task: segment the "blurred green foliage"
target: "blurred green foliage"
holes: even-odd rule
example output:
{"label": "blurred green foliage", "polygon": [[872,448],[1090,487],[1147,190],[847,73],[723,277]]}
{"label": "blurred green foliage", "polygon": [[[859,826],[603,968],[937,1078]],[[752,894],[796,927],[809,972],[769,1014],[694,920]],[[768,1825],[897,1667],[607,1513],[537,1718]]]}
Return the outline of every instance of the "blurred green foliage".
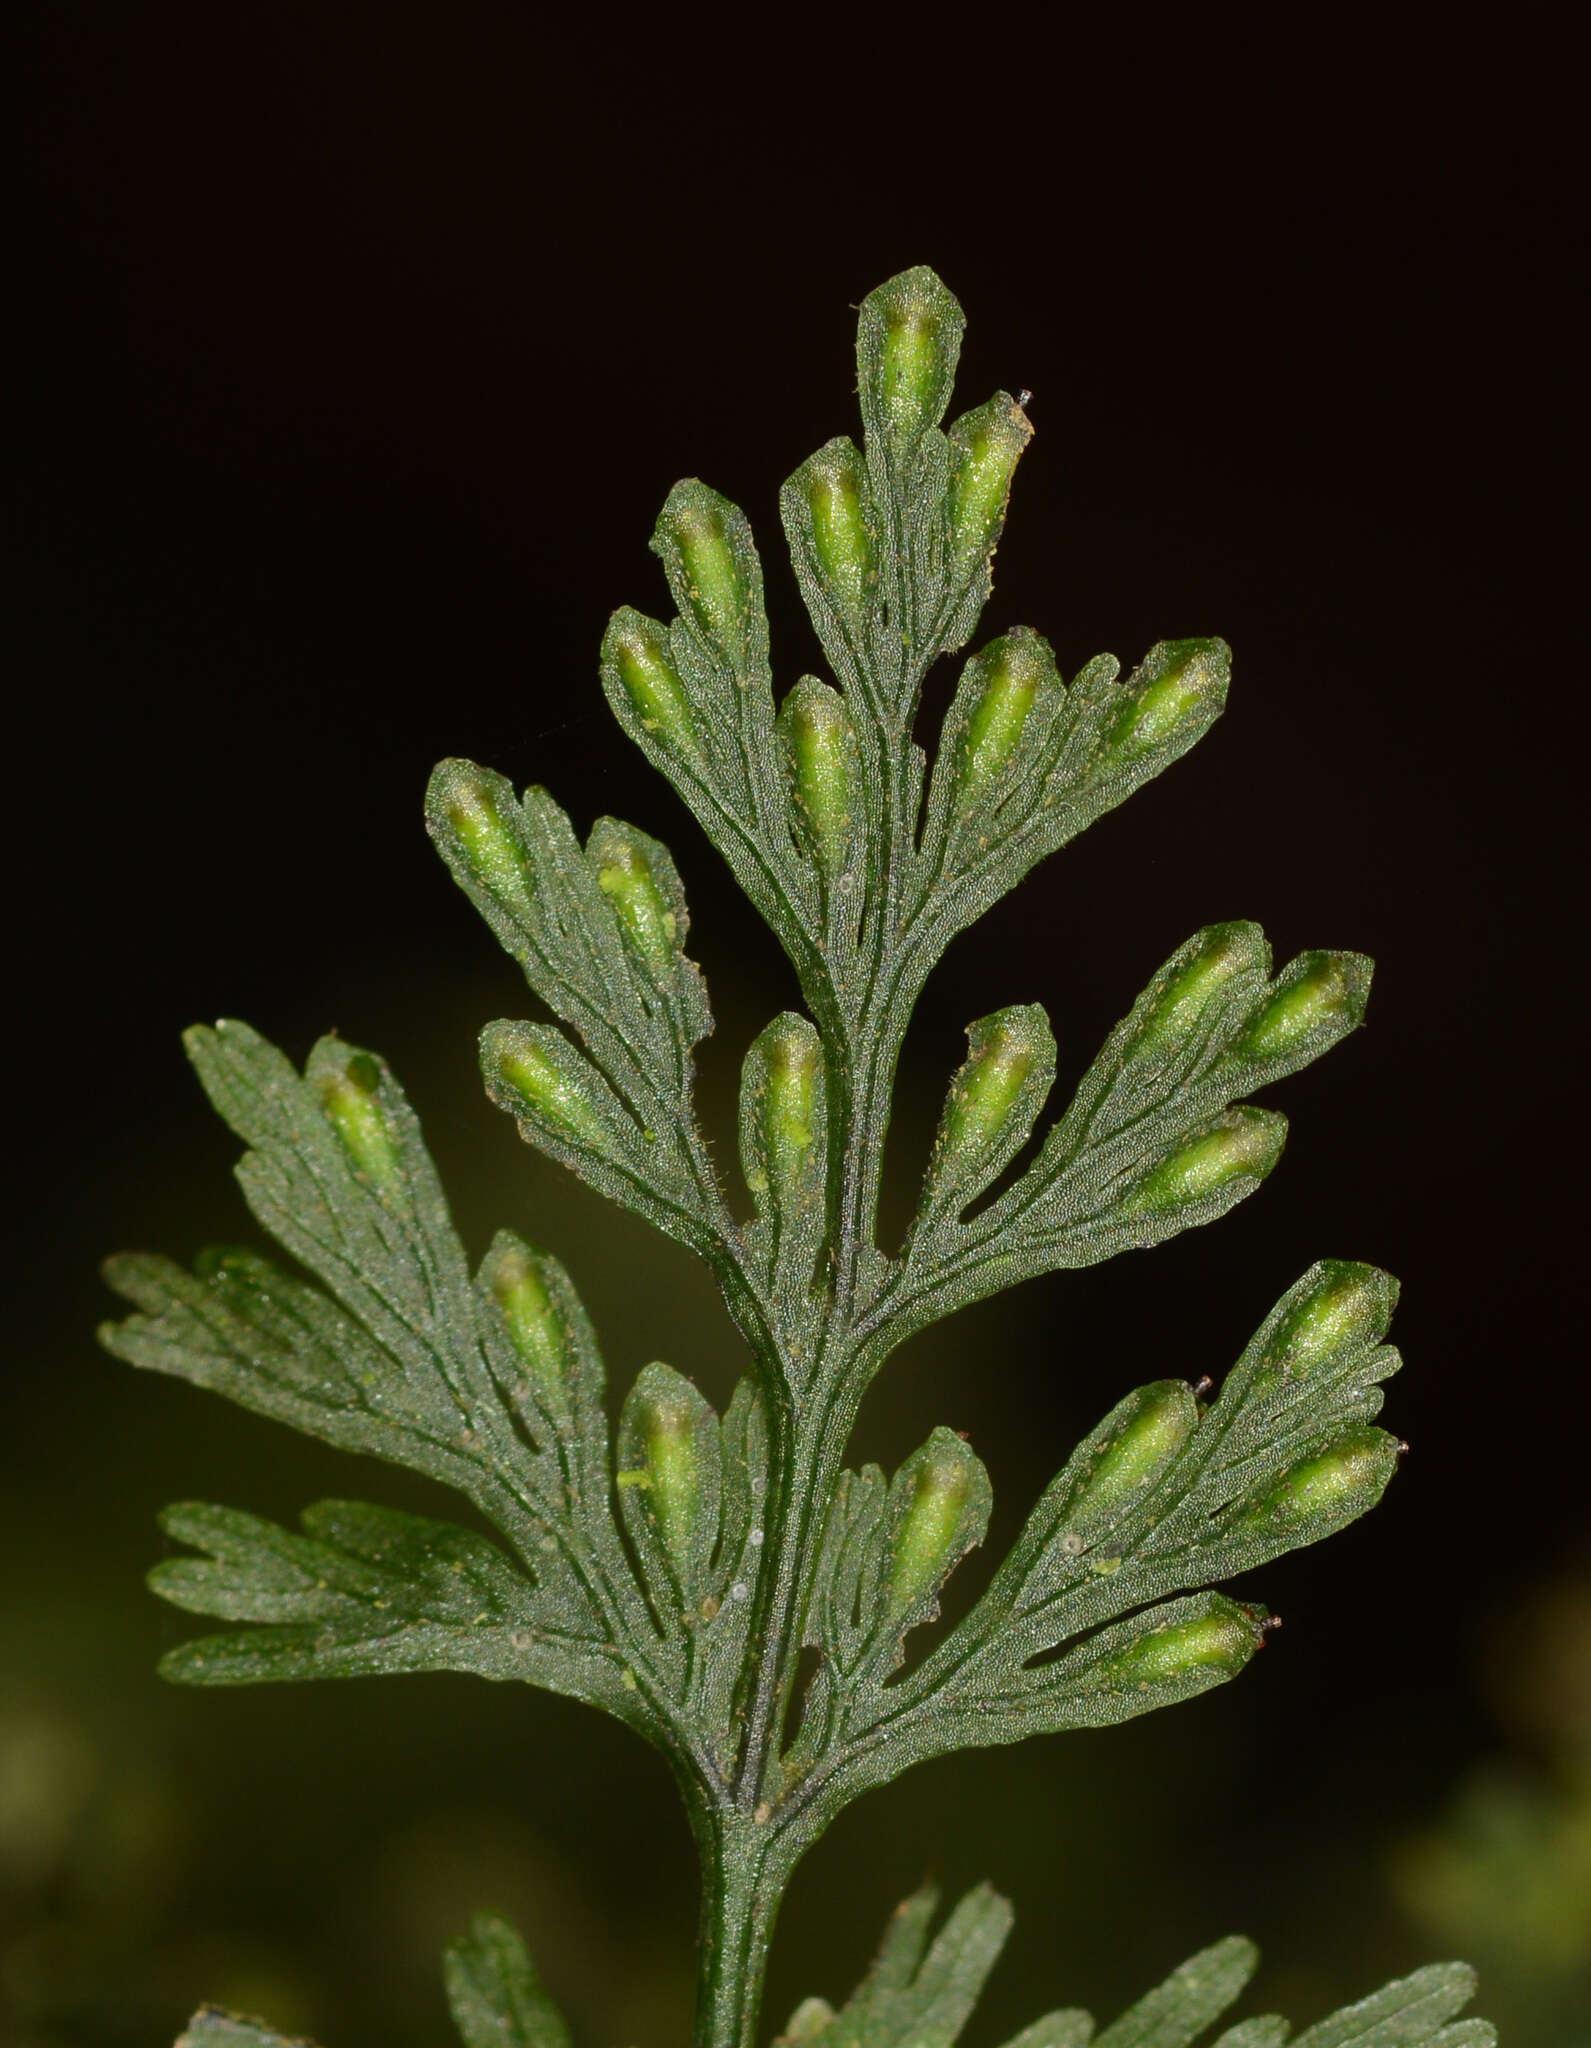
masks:
{"label": "blurred green foliage", "polygon": [[1482,1678],[1512,1743],[1466,1771],[1437,1823],[1395,1844],[1391,1860],[1392,1890],[1404,1908],[1434,1938],[1474,1959],[1486,1981],[1488,2008],[1509,2040],[1571,2044],[1591,2037],[1591,1570],[1583,1564],[1537,1586],[1488,1635],[1481,1660]]}

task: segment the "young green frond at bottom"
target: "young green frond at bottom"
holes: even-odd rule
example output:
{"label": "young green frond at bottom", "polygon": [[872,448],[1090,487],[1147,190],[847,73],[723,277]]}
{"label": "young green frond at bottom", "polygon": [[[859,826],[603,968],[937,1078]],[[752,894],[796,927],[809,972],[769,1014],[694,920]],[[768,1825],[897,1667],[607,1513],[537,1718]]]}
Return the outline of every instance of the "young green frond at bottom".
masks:
{"label": "young green frond at bottom", "polygon": [[570,2048],[570,2033],[560,2013],[543,1989],[522,1940],[506,1922],[491,1914],[476,1915],[468,1936],[448,1946],[444,1959],[444,1977],[450,2008],[465,2048]]}
{"label": "young green frond at bottom", "polygon": [[[522,1939],[504,1919],[484,1912],[474,1917],[468,1934],[447,1946],[442,1963],[447,2002],[463,2048],[571,2048],[571,2034],[559,2010],[544,1990]],[[314,2048],[314,2043],[281,2035],[263,2023],[207,2006],[196,2014],[174,2048]]]}
{"label": "young green frond at bottom", "polygon": [[[869,1975],[839,2011],[820,1997],[799,2005],[778,2041],[783,2048],[954,2048],[1010,1932],[1012,1909],[986,1885],[963,1897],[930,1943],[929,1935],[938,1907],[938,1892],[925,1887],[896,1910]],[[1480,2019],[1447,2024],[1475,1994],[1474,1973],[1463,1964],[1437,1964],[1396,1982],[1293,2037],[1288,2021],[1272,2015],[1241,2023],[1208,2043],[1213,2048],[1362,2048],[1495,2048],[1496,2031]],[[1253,1943],[1231,1936],[1194,1956],[1099,2034],[1089,2013],[1077,2008],[1059,2009],[1034,2022],[1004,2048],[1192,2048],[1244,1991],[1259,1965]]]}
{"label": "young green frond at bottom", "polygon": [[[1207,2030],[1240,1998],[1259,1966],[1258,1952],[1248,1940],[1231,1936],[1194,1955],[1101,2032],[1082,2008],[1058,2008],[1027,2026],[1004,2048],[1213,2048],[1441,2048],[1496,2048],[1496,2030],[1482,2019],[1455,2020],[1476,1992],[1474,1971],[1459,1963],[1432,1964],[1293,2035],[1289,2021],[1275,2014],[1244,2021],[1211,2038]],[[868,1975],[841,2008],[813,1995],[796,2007],[774,2048],[955,2048],[1011,1932],[1013,1909],[993,1888],[983,1884],[966,1894],[935,1932],[940,1894],[926,1886],[896,1908]],[[571,2048],[568,2026],[542,1987],[524,1944],[505,1920],[483,1913],[445,1953],[444,1972],[449,2004],[464,2048]],[[254,2023],[205,2008],[175,2048],[311,2048]]]}

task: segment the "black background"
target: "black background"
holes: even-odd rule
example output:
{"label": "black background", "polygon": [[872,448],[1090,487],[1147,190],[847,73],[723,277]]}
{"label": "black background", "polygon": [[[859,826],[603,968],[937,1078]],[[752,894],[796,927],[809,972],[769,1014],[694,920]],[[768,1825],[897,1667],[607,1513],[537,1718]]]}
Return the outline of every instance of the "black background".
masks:
{"label": "black background", "polygon": [[[612,726],[595,681],[595,647],[614,604],[663,605],[646,535],[671,481],[697,473],[745,506],[762,539],[781,679],[819,665],[776,541],[776,485],[815,445],[854,426],[851,305],[898,267],[932,262],[970,315],[957,403],[1028,386],[1038,435],[1021,473],[984,633],[1033,622],[1070,673],[1102,647],[1134,660],[1158,637],[1218,630],[1237,650],[1229,714],[1194,755],[1037,875],[951,951],[912,1032],[892,1201],[900,1209],[969,1017],[1018,999],[1046,1002],[1072,1076],[1160,959],[1200,923],[1259,917],[1279,951],[1348,944],[1379,960],[1369,1028],[1274,1099],[1294,1120],[1288,1157],[1262,1194],[1213,1230],[972,1312],[897,1363],[864,1422],[866,1454],[897,1458],[936,1420],[969,1428],[994,1470],[1002,1535],[1081,1430],[1136,1379],[1223,1369],[1269,1303],[1317,1255],[1373,1258],[1405,1282],[1390,1420],[1414,1452],[1374,1521],[1265,1575],[1288,1629],[1244,1684],[1187,1710],[1183,1731],[1084,1738],[1069,1777],[1003,1752],[923,1772],[851,1814],[796,1884],[772,1998],[845,1988],[891,1900],[930,1867],[1015,1891],[1010,2024],[1067,1995],[1105,2005],[1229,1923],[1253,1926],[1282,1968],[1297,1926],[1330,1917],[1348,1959],[1292,1963],[1299,1985],[1333,1994],[1425,1952],[1381,1906],[1376,1856],[1501,1735],[1475,1660],[1527,1587],[1584,1546],[1584,1294],[1570,1078],[1580,1047],[1577,796],[1568,765],[1585,664],[1565,655],[1565,169],[1532,109],[1546,53],[1280,47],[1083,49],[1077,35],[988,22],[930,65],[865,25],[561,22],[478,0],[455,8],[56,9],[38,17],[27,75],[30,224],[22,250],[21,644],[11,713],[13,1125],[12,1541],[58,1617],[17,1638],[64,1702],[97,1688],[67,1611],[119,1635],[113,1682],[149,1743],[202,1758],[207,1835],[300,1874],[296,1902],[232,1901],[310,1955],[315,1891],[357,1892],[366,1845],[324,1841],[379,1799],[416,1808],[411,1723],[444,1682],[252,1703],[164,1694],[148,1670],[184,1629],[138,1590],[164,1499],[202,1494],[289,1516],[315,1490],[421,1495],[98,1356],[95,1259],[124,1242],[190,1249],[250,1230],[175,1035],[192,1018],[241,1014],[301,1055],[324,1028],[382,1048],[418,1099],[474,1249],[503,1220],[569,1253],[622,1382],[655,1351],[726,1393],[737,1351],[704,1279],[531,1158],[478,1096],[472,1033],[525,998],[434,858],[418,819],[429,764],[458,752],[659,832],[678,854],[721,1024],[703,1065],[721,1155],[743,1044],[793,987],[682,809]],[[430,1768],[456,1803],[519,1802],[635,1958],[689,1945],[688,1861],[661,1770],[570,1712],[492,1700]],[[372,2040],[374,1949],[312,1955],[303,2024]],[[1133,1826],[1090,1808],[1082,1882],[1066,1818],[1097,1767]],[[157,2023],[90,2017],[41,2040],[156,2041]],[[673,1965],[658,1962],[656,2038],[683,2023]],[[217,1877],[213,1847],[169,1907],[180,1921]],[[466,1855],[448,1925],[480,1904]],[[318,1749],[281,1731],[317,1713]]]}

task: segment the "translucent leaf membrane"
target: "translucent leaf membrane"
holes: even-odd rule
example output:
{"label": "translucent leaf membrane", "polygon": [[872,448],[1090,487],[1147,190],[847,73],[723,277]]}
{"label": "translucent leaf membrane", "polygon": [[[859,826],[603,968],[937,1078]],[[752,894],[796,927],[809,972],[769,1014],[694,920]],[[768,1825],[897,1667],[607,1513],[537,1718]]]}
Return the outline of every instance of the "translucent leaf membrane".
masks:
{"label": "translucent leaf membrane", "polygon": [[[985,1885],[967,1893],[930,1941],[939,1893],[926,1887],[896,1910],[869,1974],[839,2010],[823,1998],[808,1998],[797,2008],[780,2039],[781,2044],[812,2044],[812,2048],[955,2048],[1011,1929],[1012,1917],[1008,1904]],[[1209,2048],[1279,2048],[1291,2038],[1294,2048],[1495,2048],[1496,2030],[1480,2019],[1446,2024],[1475,1994],[1474,1973],[1461,1964],[1436,1964],[1395,1983],[1294,2037],[1286,2020],[1273,2015],[1246,2021],[1222,2032]],[[1050,2012],[1005,2043],[1011,2048],[1193,2048],[1248,1987],[1260,1960],[1252,1942],[1231,1936],[1195,1954],[1113,2023],[1096,2033],[1090,2014],[1074,2007]]]}

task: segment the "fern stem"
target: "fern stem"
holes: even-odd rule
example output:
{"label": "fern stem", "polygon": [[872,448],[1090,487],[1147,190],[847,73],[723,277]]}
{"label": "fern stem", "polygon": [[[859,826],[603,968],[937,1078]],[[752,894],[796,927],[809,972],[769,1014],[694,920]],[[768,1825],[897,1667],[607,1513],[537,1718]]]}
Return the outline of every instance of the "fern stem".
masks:
{"label": "fern stem", "polygon": [[776,1768],[797,1660],[802,1646],[813,1564],[856,1410],[844,1387],[836,1386],[807,1412],[774,1410],[770,1418],[771,1449],[765,1525],[770,1568],[759,1591],[761,1606],[753,1625],[745,1694],[746,1738],[736,1785],[740,1805],[750,1812],[766,1802],[776,1807],[781,1789]]}
{"label": "fern stem", "polygon": [[793,1861],[777,1830],[727,1803],[694,1809],[702,1878],[694,2048],[753,2048],[757,2035],[767,1963],[775,1921]]}

